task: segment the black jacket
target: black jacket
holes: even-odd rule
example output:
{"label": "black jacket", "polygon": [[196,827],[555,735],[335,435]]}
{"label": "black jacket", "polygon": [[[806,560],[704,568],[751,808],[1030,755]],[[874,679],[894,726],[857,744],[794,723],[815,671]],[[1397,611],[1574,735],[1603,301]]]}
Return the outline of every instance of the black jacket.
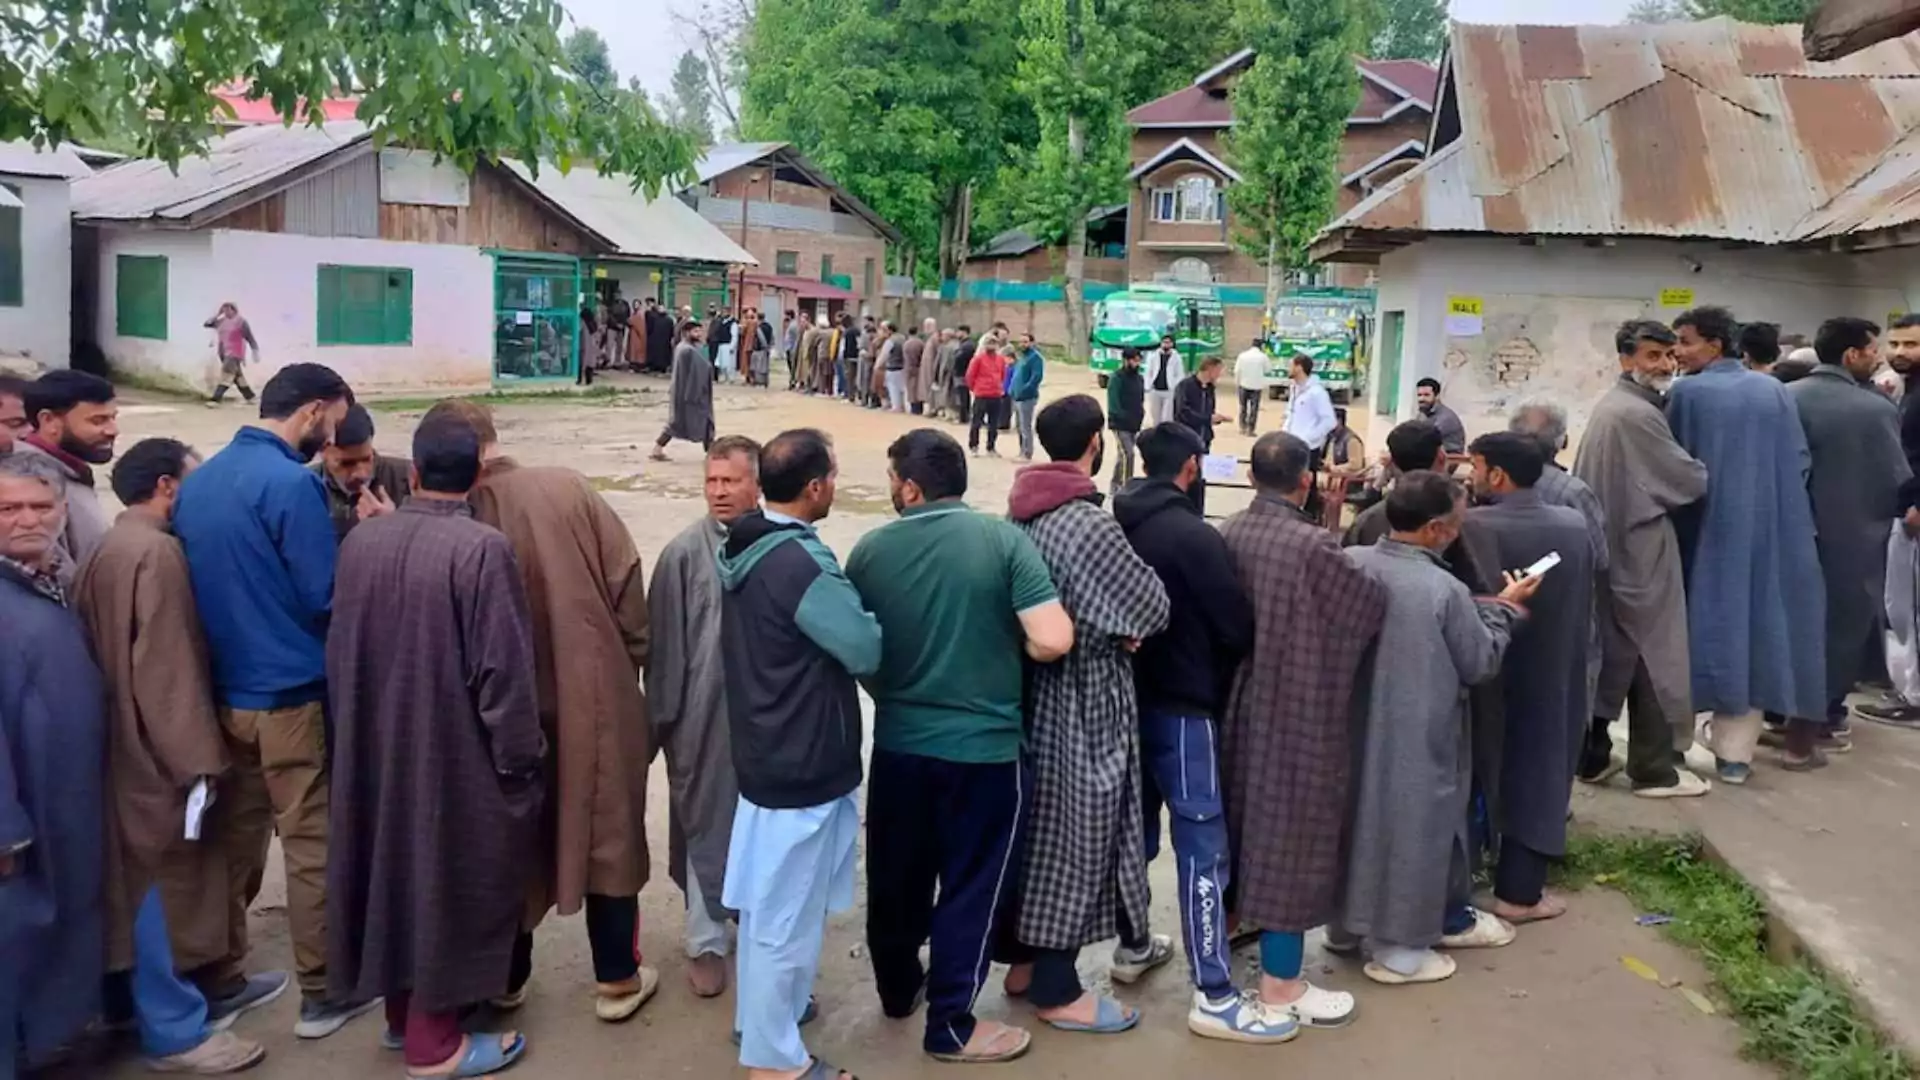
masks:
{"label": "black jacket", "polygon": [[1141,479],[1129,483],[1114,499],[1114,514],[1135,551],[1160,576],[1172,606],[1167,630],[1145,640],[1133,663],[1140,707],[1171,709],[1190,715],[1216,717],[1224,710],[1236,665],[1253,644],[1254,611],[1238,581],[1223,536],[1204,521],[1188,494],[1168,480]]}
{"label": "black jacket", "polygon": [[1144,374],[1140,368],[1130,367],[1124,363],[1109,376],[1108,397],[1109,428],[1116,432],[1139,433],[1144,420]]}
{"label": "black jacket", "polygon": [[1213,417],[1216,413],[1215,385],[1201,382],[1197,375],[1189,375],[1178,384],[1174,391],[1172,419],[1194,430],[1200,437],[1204,446],[1211,450],[1214,435]]}
{"label": "black jacket", "polygon": [[1903,450],[1911,468],[1916,476],[1920,476],[1920,375],[1906,377],[1906,389],[1900,404],[1900,433]]}
{"label": "black jacket", "polygon": [[773,521],[756,510],[734,522],[716,563],[723,591],[722,640],[725,655],[745,661],[726,665],[725,679],[732,758],[742,796],[761,808],[788,809],[820,806],[858,789],[862,776],[862,723],[854,676],[874,674],[880,663],[881,631],[831,554],[808,525]]}

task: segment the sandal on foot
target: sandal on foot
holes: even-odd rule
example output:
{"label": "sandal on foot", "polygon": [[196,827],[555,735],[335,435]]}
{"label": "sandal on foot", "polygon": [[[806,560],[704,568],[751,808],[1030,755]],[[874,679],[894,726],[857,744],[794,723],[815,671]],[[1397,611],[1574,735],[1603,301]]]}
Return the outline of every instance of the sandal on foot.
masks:
{"label": "sandal on foot", "polygon": [[858,1080],[857,1076],[850,1071],[838,1067],[820,1058],[814,1057],[806,1071],[797,1080],[840,1080],[844,1077],[853,1080]]}
{"label": "sandal on foot", "polygon": [[660,980],[657,970],[641,965],[635,977],[626,984],[602,984],[596,995],[595,1014],[602,1022],[615,1023],[624,1022],[636,1014],[657,992]]}
{"label": "sandal on foot", "polygon": [[1042,1017],[1044,1022],[1058,1030],[1072,1032],[1107,1035],[1125,1032],[1137,1026],[1141,1018],[1140,1012],[1123,1005],[1111,997],[1101,996],[1096,999],[1096,1018],[1091,1024],[1070,1020],[1055,1020]]}
{"label": "sandal on foot", "polygon": [[1543,894],[1542,899],[1519,914],[1505,914],[1496,910],[1493,914],[1497,917],[1514,926],[1557,919],[1567,913],[1568,907],[1564,899],[1550,894]]}
{"label": "sandal on foot", "polygon": [[508,1068],[522,1056],[526,1048],[526,1041],[523,1035],[514,1033],[511,1041],[503,1044],[502,1033],[483,1033],[465,1037],[466,1047],[451,1072],[420,1072],[408,1069],[408,1076],[414,1080],[470,1080],[490,1075]]}
{"label": "sandal on foot", "polygon": [[1032,1037],[1030,1032],[1022,1028],[1004,1026],[1001,1033],[989,1046],[993,1045],[1010,1034],[1017,1036],[1009,1047],[1001,1050],[968,1051],[964,1046],[956,1052],[928,1054],[936,1061],[944,1063],[971,1064],[991,1064],[1009,1062],[1024,1056],[1030,1050]]}
{"label": "sandal on foot", "polygon": [[1419,969],[1411,974],[1403,974],[1374,961],[1365,965],[1363,972],[1370,980],[1387,985],[1406,985],[1437,982],[1451,977],[1457,970],[1457,963],[1452,957],[1436,952],[1429,952]]}

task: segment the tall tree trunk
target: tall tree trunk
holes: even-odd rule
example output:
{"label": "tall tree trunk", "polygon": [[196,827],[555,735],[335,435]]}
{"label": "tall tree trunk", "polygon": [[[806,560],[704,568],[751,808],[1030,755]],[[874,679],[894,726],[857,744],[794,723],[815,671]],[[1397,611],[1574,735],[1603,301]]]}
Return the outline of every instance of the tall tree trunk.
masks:
{"label": "tall tree trunk", "polygon": [[936,258],[938,274],[942,282],[957,277],[957,262],[953,257],[954,237],[959,225],[959,205],[958,188],[947,193],[941,202]]}
{"label": "tall tree trunk", "polygon": [[[1067,239],[1065,275],[1065,309],[1069,357],[1079,361],[1088,360],[1088,337],[1085,326],[1084,286],[1088,212],[1083,171],[1085,152],[1084,118],[1076,111],[1067,117],[1068,177],[1073,195]],[[1083,76],[1084,36],[1081,28],[1082,0],[1065,0],[1069,77],[1079,86]]]}
{"label": "tall tree trunk", "polygon": [[1286,267],[1280,244],[1280,221],[1277,195],[1270,200],[1268,223],[1269,237],[1266,264],[1265,316],[1270,316],[1277,306],[1284,292]]}

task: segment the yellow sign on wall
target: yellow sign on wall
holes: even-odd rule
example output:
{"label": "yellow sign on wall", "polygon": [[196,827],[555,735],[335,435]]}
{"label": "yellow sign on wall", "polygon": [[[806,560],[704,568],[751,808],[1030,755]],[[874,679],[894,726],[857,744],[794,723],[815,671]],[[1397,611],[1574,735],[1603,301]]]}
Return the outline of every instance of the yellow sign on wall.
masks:
{"label": "yellow sign on wall", "polygon": [[1448,301],[1448,313],[1451,315],[1484,316],[1484,306],[1482,298],[1475,296],[1449,296]]}
{"label": "yellow sign on wall", "polygon": [[1484,332],[1484,303],[1480,296],[1448,296],[1446,316],[1443,321],[1445,333],[1451,337],[1476,337]]}
{"label": "yellow sign on wall", "polygon": [[595,267],[593,271],[593,277],[596,279],[604,279],[608,277],[608,270],[604,267]]}
{"label": "yellow sign on wall", "polygon": [[1664,308],[1689,308],[1695,305],[1695,295],[1693,290],[1689,288],[1663,288],[1659,295],[1660,306]]}

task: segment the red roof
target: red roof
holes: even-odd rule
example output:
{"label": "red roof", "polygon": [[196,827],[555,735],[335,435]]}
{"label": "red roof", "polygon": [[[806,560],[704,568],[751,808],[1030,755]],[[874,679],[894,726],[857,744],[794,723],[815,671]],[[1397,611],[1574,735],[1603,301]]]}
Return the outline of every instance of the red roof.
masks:
{"label": "red roof", "polygon": [[[1128,111],[1127,120],[1133,126],[1229,127],[1232,121],[1232,104],[1225,87],[1220,85],[1220,77],[1229,72],[1219,72],[1208,85],[1192,84]],[[1407,98],[1373,80],[1363,80],[1361,100],[1352,117],[1357,120],[1376,120],[1408,98],[1430,111],[1437,88],[1438,72],[1433,66],[1419,61],[1384,61],[1356,60],[1356,65],[1408,94]]]}
{"label": "red roof", "polygon": [[[248,100],[246,85],[232,84],[215,91],[213,96],[233,110],[231,120],[223,114],[215,120],[246,125],[253,125],[285,122],[269,99]],[[326,119],[332,121],[354,119],[359,101],[356,97],[330,97],[322,102],[322,108]]]}

